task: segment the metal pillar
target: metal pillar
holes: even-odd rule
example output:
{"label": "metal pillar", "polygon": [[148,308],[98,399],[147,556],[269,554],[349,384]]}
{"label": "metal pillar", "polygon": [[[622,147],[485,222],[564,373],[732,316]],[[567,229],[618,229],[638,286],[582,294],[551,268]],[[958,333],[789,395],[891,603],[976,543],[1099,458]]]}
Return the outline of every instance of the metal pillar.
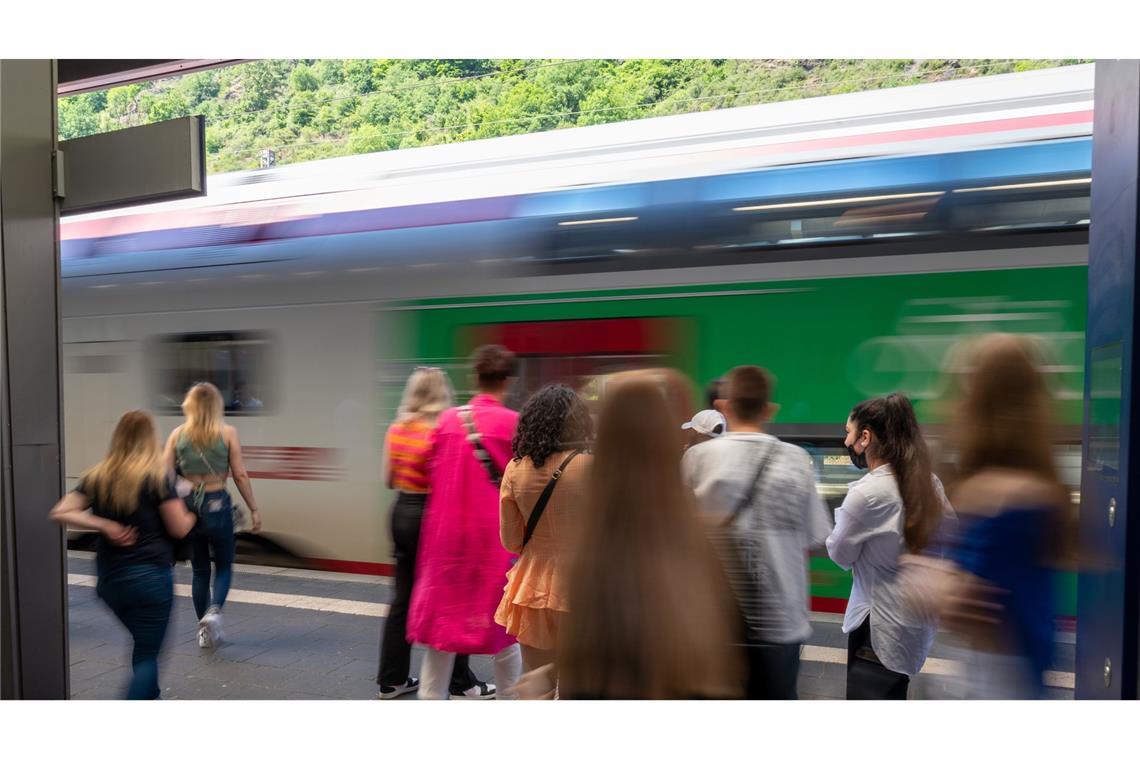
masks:
{"label": "metal pillar", "polygon": [[[1140,671],[1140,421],[1133,422],[1133,400],[1140,398],[1140,367],[1134,363],[1140,342],[1136,306],[1137,280],[1136,255],[1140,167],[1140,61],[1100,61],[1096,65],[1088,288],[1084,436],[1080,523],[1081,567],[1078,588],[1076,696],[1081,699],[1114,698],[1137,699]],[[1134,519],[1130,519],[1131,506],[1138,508]]]}
{"label": "metal pillar", "polygon": [[2,446],[0,540],[0,677],[3,698],[45,699],[69,697],[66,558],[63,530],[47,520],[48,510],[60,496],[63,482],[61,412],[58,210],[53,187],[53,156],[56,146],[56,64],[49,60],[0,60],[0,339],[0,442]]}

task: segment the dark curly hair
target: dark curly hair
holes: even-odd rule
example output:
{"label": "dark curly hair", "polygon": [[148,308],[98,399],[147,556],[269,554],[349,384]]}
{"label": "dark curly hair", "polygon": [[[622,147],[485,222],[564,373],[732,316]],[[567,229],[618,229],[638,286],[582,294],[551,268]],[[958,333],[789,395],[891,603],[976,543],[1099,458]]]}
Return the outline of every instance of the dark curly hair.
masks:
{"label": "dark curly hair", "polygon": [[574,390],[565,385],[548,385],[536,392],[522,408],[512,443],[512,449],[516,459],[530,457],[536,467],[542,467],[550,455],[588,440],[592,434],[592,420],[587,406]]}

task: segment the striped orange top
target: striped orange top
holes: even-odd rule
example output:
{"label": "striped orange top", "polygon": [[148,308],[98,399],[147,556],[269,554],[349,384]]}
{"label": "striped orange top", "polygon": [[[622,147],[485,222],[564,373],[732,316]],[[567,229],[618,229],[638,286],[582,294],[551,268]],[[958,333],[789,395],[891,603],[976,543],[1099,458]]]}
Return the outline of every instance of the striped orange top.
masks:
{"label": "striped orange top", "polygon": [[386,436],[386,445],[388,452],[388,464],[393,486],[397,490],[416,493],[427,493],[430,489],[426,466],[433,426],[421,421],[397,422],[391,425]]}

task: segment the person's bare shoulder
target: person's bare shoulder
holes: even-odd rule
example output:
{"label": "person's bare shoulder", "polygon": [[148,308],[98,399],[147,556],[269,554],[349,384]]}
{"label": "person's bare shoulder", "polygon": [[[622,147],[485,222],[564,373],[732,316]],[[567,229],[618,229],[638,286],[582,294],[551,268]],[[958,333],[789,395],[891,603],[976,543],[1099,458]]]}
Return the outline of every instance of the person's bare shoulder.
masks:
{"label": "person's bare shoulder", "polygon": [[1057,502],[1060,498],[1057,484],[1032,473],[1006,469],[992,468],[980,472],[957,484],[950,496],[952,505],[955,511],[962,514],[990,515],[1012,508],[1038,506]]}

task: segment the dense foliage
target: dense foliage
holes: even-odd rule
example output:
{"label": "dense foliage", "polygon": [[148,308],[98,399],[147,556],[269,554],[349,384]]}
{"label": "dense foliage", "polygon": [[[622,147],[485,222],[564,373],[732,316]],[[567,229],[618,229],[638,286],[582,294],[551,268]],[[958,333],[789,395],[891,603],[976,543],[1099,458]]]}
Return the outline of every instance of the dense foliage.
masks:
{"label": "dense foliage", "polygon": [[209,173],[258,167],[261,151],[272,148],[279,164],[330,157],[794,99],[1077,63],[1067,60],[414,60],[264,60],[175,78],[64,98],[59,101],[59,137],[65,139],[192,114],[206,116]]}

